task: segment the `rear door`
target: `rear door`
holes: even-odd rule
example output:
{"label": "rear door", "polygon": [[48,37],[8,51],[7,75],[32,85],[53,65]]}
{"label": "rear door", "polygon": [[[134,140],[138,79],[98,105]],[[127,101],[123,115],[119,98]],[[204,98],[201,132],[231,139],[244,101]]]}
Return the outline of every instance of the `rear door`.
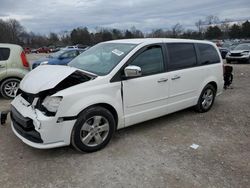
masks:
{"label": "rear door", "polygon": [[195,104],[200,84],[202,81],[202,73],[197,65],[197,57],[194,43],[168,43],[167,46],[167,51],[169,59],[168,66],[168,71],[170,74],[170,79],[169,104],[172,112]]}
{"label": "rear door", "polygon": [[166,112],[164,109],[167,104],[169,85],[169,79],[168,75],[165,70],[165,62],[163,52],[163,45],[152,45],[147,47],[146,47],[131,60],[127,65],[135,65],[140,67],[142,71],[142,75],[143,76],[122,81],[123,87],[123,92],[125,121],[125,125],[127,126],[143,121],[157,117],[165,114]]}
{"label": "rear door", "polygon": [[7,48],[0,47],[0,80],[1,80],[6,76],[7,72],[7,62],[10,56],[10,50],[11,49]]}

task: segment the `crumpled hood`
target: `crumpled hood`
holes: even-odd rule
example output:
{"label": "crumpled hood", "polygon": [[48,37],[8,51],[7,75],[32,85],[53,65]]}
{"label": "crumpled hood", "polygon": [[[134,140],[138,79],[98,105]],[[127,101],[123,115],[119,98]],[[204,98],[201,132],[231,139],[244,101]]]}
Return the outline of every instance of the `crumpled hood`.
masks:
{"label": "crumpled hood", "polygon": [[45,66],[40,66],[33,70],[24,77],[20,84],[20,89],[23,91],[28,92],[26,93],[36,94],[42,91],[54,88],[57,85],[63,80],[73,73],[73,72],[77,71],[77,69],[72,67],[56,65],[43,65]]}

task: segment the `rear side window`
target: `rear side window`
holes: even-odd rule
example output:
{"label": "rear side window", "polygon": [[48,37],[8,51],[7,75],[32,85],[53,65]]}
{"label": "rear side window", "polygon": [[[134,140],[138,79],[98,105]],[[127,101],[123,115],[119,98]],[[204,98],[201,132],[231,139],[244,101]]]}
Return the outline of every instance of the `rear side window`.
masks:
{"label": "rear side window", "polygon": [[9,59],[10,53],[10,49],[8,48],[0,48],[0,61],[4,61]]}
{"label": "rear side window", "polygon": [[197,64],[197,60],[196,55],[194,44],[188,43],[173,43],[171,44],[167,44],[168,50],[169,61],[168,66],[168,70],[170,71],[182,69],[192,67],[196,65]]}
{"label": "rear side window", "polygon": [[200,64],[202,65],[218,63],[220,62],[220,58],[216,50],[212,45],[206,44],[197,44],[198,49],[200,54]]}
{"label": "rear side window", "polygon": [[160,73],[164,71],[164,62],[162,52],[162,50],[160,46],[153,46],[151,47],[150,47],[146,50],[140,54],[132,61],[130,65],[135,65],[140,67],[142,71],[142,75],[150,75]]}

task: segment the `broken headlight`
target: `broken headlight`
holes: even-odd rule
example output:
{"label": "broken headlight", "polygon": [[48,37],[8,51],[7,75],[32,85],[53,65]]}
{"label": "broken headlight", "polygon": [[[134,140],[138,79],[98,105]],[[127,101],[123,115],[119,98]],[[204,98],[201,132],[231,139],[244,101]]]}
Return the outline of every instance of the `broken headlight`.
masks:
{"label": "broken headlight", "polygon": [[62,97],[57,97],[47,96],[44,100],[42,104],[46,109],[50,112],[56,113],[60,104],[60,103],[62,99]]}

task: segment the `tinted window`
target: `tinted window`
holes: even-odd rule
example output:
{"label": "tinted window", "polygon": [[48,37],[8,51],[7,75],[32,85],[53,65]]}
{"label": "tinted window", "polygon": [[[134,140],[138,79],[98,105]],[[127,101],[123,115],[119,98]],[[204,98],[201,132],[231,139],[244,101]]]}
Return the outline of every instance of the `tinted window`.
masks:
{"label": "tinted window", "polygon": [[185,43],[174,43],[170,44],[167,44],[168,47],[169,63],[168,69],[171,71],[190,67],[195,66],[197,62],[196,58],[196,54],[195,49],[193,44]]}
{"label": "tinted window", "polygon": [[161,47],[159,46],[155,46],[149,48],[145,51],[140,54],[132,61],[130,65],[135,65],[140,67],[142,71],[142,75],[149,75],[159,73],[164,71],[164,64]]}
{"label": "tinted window", "polygon": [[78,55],[78,51],[72,50],[73,51],[68,51],[61,55],[62,58],[73,58],[77,56]]}
{"label": "tinted window", "polygon": [[8,59],[10,55],[10,49],[8,48],[0,48],[0,61],[3,61],[8,60]]}
{"label": "tinted window", "polygon": [[220,61],[219,55],[218,54],[216,50],[212,45],[206,44],[197,44],[199,50],[200,56],[200,60],[202,65],[208,64],[219,63]]}

